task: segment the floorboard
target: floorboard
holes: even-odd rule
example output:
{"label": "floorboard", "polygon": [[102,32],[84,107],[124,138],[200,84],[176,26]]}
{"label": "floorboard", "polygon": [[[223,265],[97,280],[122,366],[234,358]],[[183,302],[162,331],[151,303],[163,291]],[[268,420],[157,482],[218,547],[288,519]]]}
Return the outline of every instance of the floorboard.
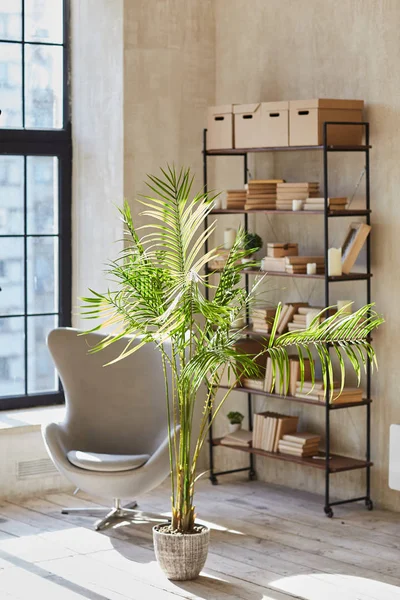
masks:
{"label": "floorboard", "polygon": [[211,487],[208,481],[200,481],[196,498],[196,510],[200,520],[211,527],[211,542],[209,556],[202,574],[196,581],[181,583],[168,581],[156,565],[152,544],[152,526],[167,517],[169,492],[167,484],[139,499],[139,508],[133,521],[100,533],[92,528],[97,516],[61,515],[61,507],[100,507],[104,501],[85,495],[51,494],[47,496],[0,504],[0,600],[146,600],[177,600],[181,598],[215,600],[241,599],[248,600],[400,600],[400,520],[397,514],[380,510],[369,513],[361,506],[348,506],[336,509],[335,518],[328,520],[321,512],[321,498],[311,494],[296,492],[258,482],[246,483],[241,478],[226,478],[219,486]]}

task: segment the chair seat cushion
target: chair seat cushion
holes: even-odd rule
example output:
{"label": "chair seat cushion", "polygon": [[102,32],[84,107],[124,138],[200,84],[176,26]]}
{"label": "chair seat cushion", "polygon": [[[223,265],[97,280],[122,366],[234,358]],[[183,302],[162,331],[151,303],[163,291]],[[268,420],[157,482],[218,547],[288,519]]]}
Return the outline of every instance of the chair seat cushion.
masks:
{"label": "chair seat cushion", "polygon": [[137,469],[142,466],[148,461],[150,457],[149,454],[135,455],[110,454],[90,452],[75,450],[70,450],[67,455],[69,461],[77,467],[91,471],[108,472],[128,471],[130,470]]}

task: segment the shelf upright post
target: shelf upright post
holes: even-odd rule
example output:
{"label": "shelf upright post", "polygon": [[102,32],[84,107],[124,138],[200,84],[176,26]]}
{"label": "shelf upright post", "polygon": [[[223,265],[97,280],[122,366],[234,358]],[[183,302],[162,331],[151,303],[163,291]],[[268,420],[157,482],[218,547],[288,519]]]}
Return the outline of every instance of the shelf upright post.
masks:
{"label": "shelf upright post", "polygon": [[[252,402],[252,394],[248,392],[247,396],[248,402],[248,418],[249,430],[252,431],[253,429]],[[249,455],[250,462],[249,467],[249,479],[252,480],[256,478],[256,473],[254,467],[254,456],[251,452]],[[248,180],[248,156],[246,152],[243,156],[244,160],[244,184],[247,184]],[[249,275],[247,272],[245,275],[245,285],[246,293],[250,292],[249,291]],[[248,215],[246,212],[244,215],[244,228],[247,234],[248,230]],[[247,306],[246,311],[246,325],[249,326],[250,322],[249,308]]]}
{"label": "shelf upright post", "polygon": [[[366,386],[367,402],[366,437],[366,459],[369,464],[371,457],[371,364],[367,360]],[[366,221],[369,226],[371,221],[370,212],[370,167],[369,144],[369,122],[364,123],[365,131],[365,173],[366,181],[365,185],[366,197],[366,208],[367,210]],[[373,509],[373,504],[370,496],[371,488],[370,484],[371,468],[368,464],[366,471],[366,498],[365,503],[369,511]],[[370,235],[368,235],[366,243],[366,251],[367,273],[371,275],[371,244]],[[371,276],[366,279],[367,291],[367,304],[371,304]]]}
{"label": "shelf upright post", "polygon": [[[212,418],[212,414],[210,410],[208,417],[209,425],[209,454],[210,476],[209,478],[212,484],[214,485],[218,483],[217,479],[214,473],[214,455],[213,457],[214,450],[212,440],[213,440],[212,423],[211,425]],[[208,190],[208,183],[207,160],[207,129],[203,129],[203,184],[205,194]],[[209,289],[207,286],[205,289],[205,296],[208,301],[209,298]],[[207,229],[208,225],[208,216],[205,216],[204,229]],[[205,253],[207,253],[209,248],[208,245],[208,238],[205,241]],[[205,271],[207,275],[207,265],[205,265]]]}
{"label": "shelf upright post", "polygon": [[[328,261],[329,239],[329,222],[328,213],[329,209],[328,202],[329,195],[328,190],[329,183],[328,170],[327,123],[325,121],[323,129],[323,168],[324,190],[324,250],[325,272],[324,281],[325,295],[325,308],[329,307],[329,268]],[[325,397],[325,451],[326,455],[325,462],[325,501],[324,512],[329,517],[333,517],[333,512],[330,503],[330,407],[329,386],[327,386]]]}

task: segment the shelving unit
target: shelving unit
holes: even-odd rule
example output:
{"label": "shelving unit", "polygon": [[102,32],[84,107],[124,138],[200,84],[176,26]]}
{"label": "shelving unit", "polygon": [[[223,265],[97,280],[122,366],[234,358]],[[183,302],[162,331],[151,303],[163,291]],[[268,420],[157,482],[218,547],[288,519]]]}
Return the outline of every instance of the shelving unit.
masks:
{"label": "shelving unit", "polygon": [[[244,160],[244,183],[247,183],[248,165],[248,154],[256,152],[298,152],[314,150],[323,153],[323,174],[325,207],[323,211],[253,210],[255,211],[214,209],[211,214],[222,215],[242,214],[244,218],[244,229],[248,231],[248,215],[258,213],[278,215],[320,215],[324,220],[324,241],[325,275],[292,274],[277,272],[268,272],[268,276],[279,277],[318,279],[324,282],[325,307],[330,305],[330,284],[337,282],[352,281],[366,281],[366,303],[371,303],[371,283],[370,236],[366,243],[366,270],[363,274],[357,272],[332,278],[328,274],[329,222],[330,218],[351,217],[364,217],[370,226],[370,166],[369,123],[341,123],[325,122],[323,132],[324,145],[315,146],[254,148],[217,150],[207,150],[207,129],[203,135],[203,173],[205,190],[208,186],[208,162],[209,157],[228,156],[242,156]],[[210,478],[213,485],[218,483],[217,477],[235,472],[248,471],[250,481],[256,477],[254,466],[254,455],[257,455],[298,464],[323,470],[325,474],[325,497],[324,512],[329,517],[333,516],[332,506],[353,502],[364,501],[369,511],[373,509],[370,486],[371,452],[370,438],[371,432],[371,367],[367,364],[366,395],[362,402],[343,404],[330,404],[327,396],[325,403],[289,396],[282,396],[248,388],[235,388],[234,392],[240,392],[247,395],[249,429],[252,430],[253,417],[252,404],[252,396],[256,395],[316,406],[325,408],[325,453],[316,458],[306,458],[286,455],[253,448],[237,446],[222,446],[234,450],[249,453],[249,467],[217,472],[214,468],[214,447],[221,446],[220,439],[214,439],[211,425],[209,444]],[[330,211],[328,207],[329,192],[328,187],[328,157],[331,152],[350,152],[365,153],[365,175],[366,205],[364,210]],[[366,407],[366,455],[364,460],[331,454],[330,423],[331,411],[361,407]],[[330,474],[347,471],[356,469],[366,469],[365,495],[334,502],[330,498]],[[365,145],[357,146],[330,146],[326,143],[328,127],[336,125],[358,125],[364,128]],[[244,269],[245,287],[249,290],[249,277],[264,272],[256,269]],[[243,335],[262,335],[252,331],[249,323]],[[208,251],[207,241],[204,250]],[[209,226],[206,219],[205,227]]]}

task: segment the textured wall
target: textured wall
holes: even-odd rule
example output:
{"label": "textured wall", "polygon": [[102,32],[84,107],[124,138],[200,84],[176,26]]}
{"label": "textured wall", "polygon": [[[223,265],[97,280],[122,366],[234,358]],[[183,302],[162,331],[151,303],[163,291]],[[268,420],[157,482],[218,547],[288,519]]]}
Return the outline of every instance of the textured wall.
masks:
{"label": "textured wall", "polygon": [[78,316],[79,297],[86,295],[89,287],[103,291],[105,286],[103,271],[105,263],[119,251],[115,240],[121,239],[122,229],[114,204],[119,204],[123,195],[123,78],[123,0],[72,0],[72,63],[71,68],[73,143],[73,302],[74,325],[88,327]]}
{"label": "textured wall", "polygon": [[202,162],[201,153],[202,131],[206,107],[214,102],[215,84],[215,34],[213,2],[209,0],[125,0],[124,25],[124,193],[131,203],[135,216],[141,209],[135,199],[137,195],[146,191],[143,182],[147,173],[157,173],[160,167],[174,163],[178,166],[190,166],[198,177],[197,184],[202,185]]}
{"label": "textured wall", "polygon": [[156,173],[161,165],[172,164],[190,166],[199,177],[196,184],[201,185],[201,148],[203,121],[206,107],[214,103],[215,83],[215,27],[212,0],[77,0],[72,0],[72,67],[73,175],[73,298],[75,311],[74,324],[86,326],[77,314],[78,297],[86,294],[88,286],[100,290],[105,289],[104,264],[117,254],[122,231],[115,204],[120,205],[124,196],[130,201],[135,217],[141,209],[135,198],[146,190],[143,183],[147,173]]}
{"label": "textured wall", "polygon": [[[372,452],[375,466],[372,470],[373,498],[382,505],[400,510],[400,494],[388,489],[388,436],[390,423],[400,421],[400,405],[398,395],[398,349],[396,343],[400,333],[400,324],[395,306],[400,289],[396,275],[399,252],[398,241],[399,213],[397,198],[400,181],[397,135],[400,125],[400,98],[397,71],[400,54],[400,3],[396,0],[308,0],[304,2],[289,0],[216,0],[216,103],[269,101],[319,97],[360,98],[367,102],[366,118],[371,122],[373,234],[372,238],[373,296],[388,322],[374,337],[381,368],[373,382],[373,421]],[[251,227],[262,233],[265,241],[298,241],[302,252],[322,252],[323,232],[321,218],[296,216],[276,217],[250,220]],[[254,177],[280,176],[290,180],[322,180],[322,160],[316,153],[294,153],[290,155],[260,156],[251,160],[250,169]],[[360,457],[364,451],[364,408],[336,412],[332,416],[333,449]],[[261,458],[257,463],[258,474],[264,479],[314,491],[323,491],[323,473]],[[352,195],[363,167],[362,159],[346,155],[332,160],[331,194]],[[294,283],[271,278],[268,288],[270,299],[309,299],[315,304],[322,301],[322,285],[312,286],[302,281]],[[219,188],[234,187],[241,184],[241,162],[238,158],[222,159],[218,160],[214,185]],[[268,405],[275,409],[300,414],[303,427],[323,431],[322,414],[315,407],[301,408],[274,400]],[[360,472],[332,476],[333,492],[341,498],[358,493],[364,479]],[[332,299],[353,297],[357,304],[362,304],[365,290],[363,282],[346,286],[338,283],[333,289]],[[239,464],[239,459],[234,452],[219,450],[218,466]],[[331,239],[331,245],[341,242],[347,222],[335,223]],[[245,399],[235,394],[230,404],[245,409]],[[363,189],[361,184],[353,204],[362,201]],[[220,227],[235,225],[239,220],[223,221]],[[259,400],[259,409],[266,404]],[[219,423],[220,432],[226,424]]]}

